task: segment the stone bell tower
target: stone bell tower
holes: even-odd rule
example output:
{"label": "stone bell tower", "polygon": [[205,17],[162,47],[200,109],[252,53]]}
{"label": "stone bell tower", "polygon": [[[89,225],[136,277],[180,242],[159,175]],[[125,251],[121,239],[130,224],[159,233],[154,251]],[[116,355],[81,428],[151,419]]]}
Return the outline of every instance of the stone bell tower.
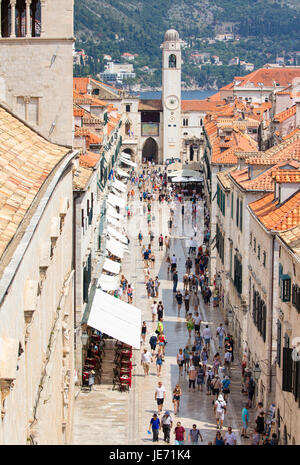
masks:
{"label": "stone bell tower", "polygon": [[174,158],[180,158],[180,151],[181,105],[181,41],[178,33],[175,29],[170,29],[165,33],[164,42],[162,46],[163,50],[162,83],[163,122],[163,157],[164,161]]}
{"label": "stone bell tower", "polygon": [[0,54],[0,100],[6,104],[15,114],[24,120],[48,139],[59,144],[72,145],[72,115],[73,69],[73,16],[74,0],[0,0],[1,7]]}

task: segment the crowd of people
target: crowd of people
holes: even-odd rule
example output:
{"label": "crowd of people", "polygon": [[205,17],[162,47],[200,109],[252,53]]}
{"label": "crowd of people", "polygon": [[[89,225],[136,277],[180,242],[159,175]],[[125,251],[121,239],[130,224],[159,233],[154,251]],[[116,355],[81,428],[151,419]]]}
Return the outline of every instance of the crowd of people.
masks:
{"label": "crowd of people", "polygon": [[[155,362],[157,378],[163,378],[163,366],[167,341],[164,325],[164,314],[165,310],[163,300],[160,296],[160,281],[155,272],[156,256],[153,249],[157,250],[161,261],[165,255],[168,276],[173,285],[174,303],[180,316],[184,305],[187,334],[186,344],[178,349],[177,357],[178,373],[178,381],[170,394],[174,409],[174,416],[178,416],[180,411],[180,402],[183,394],[181,382],[186,376],[188,383],[188,392],[199,392],[210,397],[217,430],[214,440],[208,444],[223,445],[235,445],[237,441],[236,435],[231,426],[227,427],[226,433],[222,436],[223,424],[229,409],[228,402],[232,383],[231,370],[234,359],[234,339],[221,322],[213,335],[211,323],[201,321],[201,295],[205,304],[210,304],[212,295],[208,268],[210,256],[209,244],[210,236],[210,223],[209,212],[203,194],[192,192],[189,202],[184,203],[184,197],[182,193],[168,184],[166,170],[150,168],[137,175],[133,175],[131,182],[137,186],[140,203],[140,213],[147,219],[148,231],[140,230],[137,235],[144,267],[144,277],[147,299],[151,300],[152,328],[148,331],[147,322],[143,320],[141,336],[143,346],[141,360],[145,378],[149,376],[151,364]],[[203,435],[194,423],[187,433],[179,420],[174,424],[169,410],[162,411],[167,394],[163,381],[159,380],[155,391],[154,398],[157,404],[157,410],[151,419],[148,430],[154,442],[159,441],[159,431],[162,430],[164,441],[170,443],[173,430],[175,444],[191,443],[195,445],[203,441]],[[195,236],[189,239],[185,261],[185,273],[179,277],[178,263],[172,238],[172,234],[181,213],[182,222],[188,210]],[[248,395],[248,400],[241,412],[242,426],[241,437],[248,439],[249,411],[252,407],[253,391],[253,378],[243,365],[243,388]],[[170,213],[168,223],[169,235],[158,234],[157,238],[153,232],[153,212],[154,200],[160,205],[168,204]],[[269,441],[265,433],[264,417],[266,413],[260,405],[255,422],[255,430],[252,436],[252,444],[276,444],[276,437]],[[123,293],[127,291],[128,303],[132,302],[133,288],[122,275],[120,287]],[[197,212],[200,205],[204,210],[204,222],[200,225],[197,221]],[[200,227],[204,239],[200,245],[198,233]],[[179,205],[180,214],[175,216],[175,205]],[[177,289],[182,281],[183,290]],[[134,198],[132,190],[129,197]],[[218,348],[212,353],[213,346]]]}

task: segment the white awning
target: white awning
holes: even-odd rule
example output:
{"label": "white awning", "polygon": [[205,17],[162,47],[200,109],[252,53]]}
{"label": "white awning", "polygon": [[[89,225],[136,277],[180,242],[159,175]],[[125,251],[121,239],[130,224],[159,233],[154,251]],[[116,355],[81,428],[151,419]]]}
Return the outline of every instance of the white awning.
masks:
{"label": "white awning", "polygon": [[126,172],[120,168],[116,168],[118,169],[116,170],[118,174],[122,177],[125,177],[130,178],[130,175]]}
{"label": "white awning", "polygon": [[107,221],[117,227],[121,227],[121,226],[120,222],[116,219],[110,216],[111,215],[106,215]]}
{"label": "white awning", "polygon": [[106,210],[107,215],[108,215],[116,219],[123,219],[123,215],[122,215],[118,213],[117,212],[113,206],[108,205],[107,212]]}
{"label": "white awning", "polygon": [[117,276],[112,276],[102,273],[99,279],[98,278],[97,287],[99,287],[100,286],[103,291],[114,291],[119,288],[119,277]]}
{"label": "white awning", "polygon": [[126,204],[126,201],[123,199],[111,193],[109,193],[107,198],[107,202],[114,206],[117,206],[121,208],[125,208]]}
{"label": "white awning", "polygon": [[108,224],[107,229],[108,234],[112,235],[113,236],[125,244],[128,244],[128,240],[126,236],[120,233],[110,226]]}
{"label": "white awning", "polygon": [[115,179],[112,185],[112,188],[124,193],[128,190],[127,189],[126,185],[120,182],[116,179]]}
{"label": "white awning", "polygon": [[121,156],[120,159],[121,162],[130,166],[135,167],[137,166],[137,164],[128,159]]}
{"label": "white awning", "polygon": [[112,188],[111,192],[116,195],[120,195],[120,193],[113,185]]}
{"label": "white awning", "polygon": [[121,156],[130,160],[131,159],[131,155],[125,152],[121,152]]}
{"label": "white awning", "polygon": [[128,251],[128,246],[118,240],[113,237],[110,237],[109,240],[110,242],[115,244],[115,246],[121,246],[124,251]]}
{"label": "white awning", "polygon": [[136,349],[140,349],[141,315],[141,310],[132,305],[114,297],[98,289],[96,290],[89,317],[87,324],[91,327],[127,344],[130,345]]}
{"label": "white awning", "polygon": [[124,253],[125,252],[123,246],[122,248],[122,244],[115,241],[111,238],[107,241],[106,242],[106,249],[113,255],[121,259],[123,259]]}
{"label": "white awning", "polygon": [[105,270],[115,274],[119,274],[121,266],[121,264],[110,259],[106,258],[104,263],[103,265],[103,269],[105,269]]}

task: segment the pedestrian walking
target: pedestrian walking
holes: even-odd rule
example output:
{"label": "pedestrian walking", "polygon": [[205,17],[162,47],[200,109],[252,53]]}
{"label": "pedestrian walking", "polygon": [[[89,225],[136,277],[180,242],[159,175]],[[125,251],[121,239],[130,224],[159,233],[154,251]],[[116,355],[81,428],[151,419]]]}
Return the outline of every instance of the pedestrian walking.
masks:
{"label": "pedestrian walking", "polygon": [[178,415],[180,404],[180,400],[182,393],[182,392],[181,388],[179,384],[176,384],[176,385],[173,391],[173,397],[174,411],[174,415]]}
{"label": "pedestrian walking", "polygon": [[188,291],[186,290],[184,295],[184,299],[185,309],[186,315],[189,311],[190,297],[190,296]]}
{"label": "pedestrian walking", "polygon": [[200,317],[198,312],[199,311],[195,312],[194,323],[194,327],[195,333],[198,332],[200,333],[201,321],[201,317]]}
{"label": "pedestrian walking", "polygon": [[156,355],[155,358],[156,356],[156,360],[157,376],[160,377],[161,375],[161,371],[163,360],[163,354],[160,350]]}
{"label": "pedestrian walking", "polygon": [[164,239],[162,235],[161,233],[158,239],[159,245],[159,250],[162,251],[163,249],[163,245]]}
{"label": "pedestrian walking", "polygon": [[151,306],[152,318],[152,322],[156,321],[155,320],[155,318],[157,314],[157,310],[158,306],[156,301],[153,301],[152,305]]}
{"label": "pedestrian walking", "polygon": [[162,417],[160,425],[163,431],[164,437],[164,442],[170,443],[170,433],[173,423],[172,419],[168,410],[167,409]]}
{"label": "pedestrian walking", "polygon": [[184,445],[186,438],[186,434],[185,429],[181,424],[181,422],[177,422],[177,425],[174,431],[175,437],[175,445]]}
{"label": "pedestrian walking", "polygon": [[182,348],[179,348],[179,350],[177,354],[177,362],[179,370],[179,374],[180,376],[183,375],[184,356],[184,354]]}
{"label": "pedestrian walking", "polygon": [[164,328],[163,323],[163,318],[160,318],[158,321],[156,332],[158,335],[162,333]]}
{"label": "pedestrian walking", "polygon": [[158,320],[163,319],[164,306],[162,302],[163,301],[159,301],[158,305],[157,306],[157,314]]}
{"label": "pedestrian walking", "polygon": [[141,247],[142,244],[143,236],[141,232],[141,230],[138,235],[139,244]]}
{"label": "pedestrian walking", "polygon": [[208,350],[209,350],[210,346],[211,336],[212,338],[211,330],[208,324],[207,324],[203,331],[204,343]]}
{"label": "pedestrian walking", "polygon": [[155,399],[157,403],[158,409],[158,416],[162,410],[163,404],[166,397],[166,390],[161,381],[157,383],[159,384],[158,385],[155,391]]}
{"label": "pedestrian walking", "polygon": [[225,370],[226,375],[230,377],[231,375],[231,367],[232,353],[228,351],[225,354],[224,358],[224,362]]}
{"label": "pedestrian walking", "polygon": [[187,291],[188,289],[189,278],[189,274],[187,273],[185,273],[183,277],[183,285],[184,291]]}
{"label": "pedestrian walking", "polygon": [[153,438],[153,442],[158,442],[159,440],[159,435],[160,421],[156,413],[154,413],[152,419],[151,417],[150,423],[148,429],[149,434],[151,434],[151,428],[152,430]]}
{"label": "pedestrian walking", "polygon": [[195,391],[195,383],[197,375],[197,372],[194,366],[192,364],[189,368],[188,372],[189,386],[189,392],[191,389],[192,386],[194,391]]}
{"label": "pedestrian walking", "polygon": [[129,284],[127,289],[128,303],[131,304],[132,304],[133,298],[133,286],[132,288],[131,284]]}
{"label": "pedestrian walking", "polygon": [[219,372],[219,368],[221,364],[221,360],[219,352],[218,352],[214,355],[213,362],[213,367],[214,375],[217,375]]}
{"label": "pedestrian walking", "polygon": [[190,365],[190,352],[188,344],[184,349],[183,351],[184,357],[184,362],[185,372],[186,372]]}
{"label": "pedestrian walking", "polygon": [[218,375],[217,374],[213,380],[212,380],[211,384],[212,394],[216,396],[216,400],[218,399],[222,386],[220,379]]}
{"label": "pedestrian walking", "polygon": [[143,344],[145,344],[145,342],[147,331],[147,326],[145,321],[143,321],[141,331],[141,335]]}
{"label": "pedestrian walking", "polygon": [[252,376],[248,376],[247,388],[248,396],[248,407],[251,408],[252,406],[252,402],[255,391],[255,382]]}
{"label": "pedestrian walking", "polygon": [[199,305],[200,301],[198,295],[196,291],[192,292],[192,299],[191,303],[193,306],[195,314],[197,312],[198,312]]}
{"label": "pedestrian walking", "polygon": [[154,332],[153,332],[150,337],[149,342],[152,353],[152,355],[154,355],[157,343],[157,334]]}
{"label": "pedestrian walking", "polygon": [[186,271],[187,274],[191,274],[190,273],[192,266],[192,259],[191,261],[190,257],[188,257],[185,263]]}
{"label": "pedestrian walking", "polygon": [[197,379],[198,391],[204,392],[203,391],[203,386],[205,377],[205,373],[203,368],[201,364],[200,363],[199,368],[197,375]]}
{"label": "pedestrian walking", "polygon": [[260,434],[257,429],[258,428],[256,428],[253,433],[252,436],[251,445],[259,445],[260,443]]}
{"label": "pedestrian walking", "polygon": [[173,282],[173,292],[176,292],[178,283],[178,274],[176,270],[175,270],[173,274],[173,278],[172,276]]}
{"label": "pedestrian walking", "polygon": [[187,329],[189,336],[190,339],[191,337],[191,333],[194,328],[194,320],[192,316],[192,313],[189,313],[186,318],[186,323]]}
{"label": "pedestrian walking", "polygon": [[171,270],[172,274],[176,269],[177,265],[177,259],[174,253],[171,258]]}
{"label": "pedestrian walking", "polygon": [[219,393],[218,399],[215,401],[214,406],[214,410],[216,418],[217,428],[218,429],[222,429],[224,418],[224,417],[226,413],[226,403],[223,398],[224,397],[220,394]]}
{"label": "pedestrian walking", "polygon": [[248,404],[245,404],[244,408],[242,410],[242,420],[243,426],[242,430],[241,437],[243,437],[248,440],[249,436],[247,436],[247,432],[249,421],[249,415],[248,408]]}
{"label": "pedestrian walking", "polygon": [[217,431],[216,436],[214,441],[214,445],[225,445],[225,443],[221,435],[221,432],[219,431]]}
{"label": "pedestrian walking", "polygon": [[[195,351],[201,353],[202,347],[202,336],[201,336],[199,331],[195,332],[195,342],[194,340],[195,347]],[[194,320],[195,322],[195,319]]]}
{"label": "pedestrian walking", "polygon": [[237,440],[236,437],[235,433],[232,431],[232,427],[230,426],[229,426],[227,431],[224,437],[224,441],[225,445],[236,445]]}
{"label": "pedestrian walking", "polygon": [[196,424],[193,424],[192,427],[189,432],[189,442],[193,445],[198,445],[198,442],[200,438],[203,443],[203,438],[199,429],[198,429]]}
{"label": "pedestrian walking", "polygon": [[154,282],[155,297],[158,297],[159,288],[160,284],[158,277],[159,276],[156,276]]}
{"label": "pedestrian walking", "polygon": [[263,413],[260,413],[256,419],[255,421],[256,423],[256,428],[259,433],[262,434],[265,432],[265,428],[264,415]]}
{"label": "pedestrian walking", "polygon": [[220,326],[217,328],[216,335],[218,338],[219,344],[219,348],[222,349],[223,347],[223,340],[226,334],[225,330],[222,325],[221,323]]}
{"label": "pedestrian walking", "polygon": [[178,310],[178,314],[179,316],[180,312],[182,304],[183,298],[182,293],[178,290],[175,296],[177,302]]}
{"label": "pedestrian walking", "polygon": [[227,401],[229,393],[230,393],[230,386],[231,382],[228,376],[225,376],[221,383],[222,385],[222,391],[224,398],[225,401]]}
{"label": "pedestrian walking", "polygon": [[150,352],[145,348],[141,356],[141,365],[143,366],[144,372],[145,377],[149,375],[150,364],[152,361],[152,356]]}
{"label": "pedestrian walking", "polygon": [[208,366],[207,369],[206,375],[207,379],[207,383],[206,384],[207,390],[206,394],[209,395],[211,395],[212,391],[212,387],[211,384],[214,377],[214,374],[211,366]]}
{"label": "pedestrian walking", "polygon": [[204,346],[201,353],[201,361],[203,366],[204,372],[206,372],[206,368],[208,360],[208,352],[206,347]]}

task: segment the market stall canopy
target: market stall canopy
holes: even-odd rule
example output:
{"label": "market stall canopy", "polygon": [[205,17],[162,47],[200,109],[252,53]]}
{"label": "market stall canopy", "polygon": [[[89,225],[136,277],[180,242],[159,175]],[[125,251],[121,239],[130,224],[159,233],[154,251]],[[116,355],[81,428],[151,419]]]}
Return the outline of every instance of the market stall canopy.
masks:
{"label": "market stall canopy", "polygon": [[125,152],[121,152],[121,156],[130,160],[131,159],[131,155]]}
{"label": "market stall canopy", "polygon": [[172,178],[172,182],[175,183],[185,182],[189,182],[189,179],[188,178],[180,177],[174,177],[176,178]]}
{"label": "market stall canopy", "polygon": [[125,208],[126,204],[126,201],[118,196],[114,194],[110,193],[109,193],[107,198],[107,202],[110,204],[114,206],[117,206],[121,208]]}
{"label": "market stall canopy", "polygon": [[125,177],[130,178],[130,175],[126,172],[120,168],[117,168],[116,170],[118,174],[122,177]]}
{"label": "market stall canopy", "polygon": [[203,176],[199,176],[195,177],[189,178],[189,181],[192,182],[203,182]]}
{"label": "market stall canopy", "polygon": [[108,234],[112,235],[113,236],[121,242],[125,244],[128,244],[128,240],[126,236],[120,233],[110,226],[108,224],[107,229]]}
{"label": "market stall canopy", "polygon": [[185,169],[181,169],[183,170],[174,171],[167,175],[170,177],[197,177],[199,176],[199,172],[193,170]]}
{"label": "market stall canopy", "polygon": [[115,190],[116,189],[121,192],[125,193],[127,189],[125,184],[124,184],[116,179],[113,182],[112,186]]}
{"label": "market stall canopy", "polygon": [[128,160],[127,158],[121,156],[120,159],[121,162],[130,166],[135,167],[138,165],[136,163],[131,161],[132,160]]}
{"label": "market stall canopy", "polygon": [[106,250],[107,250],[113,255],[121,259],[123,259],[124,253],[125,252],[123,247],[121,243],[113,240],[111,237],[106,243]]}
{"label": "market stall canopy", "polygon": [[96,290],[87,324],[91,327],[127,344],[130,345],[136,349],[140,349],[141,314],[141,310],[134,306],[112,296],[96,288]]}
{"label": "market stall canopy", "polygon": [[128,246],[125,244],[121,242],[113,237],[111,237],[110,236],[109,241],[116,246],[121,246],[122,249],[126,252],[128,252]]}
{"label": "market stall canopy", "polygon": [[102,287],[100,288],[104,291],[114,291],[119,288],[119,277],[117,276],[112,276],[102,273],[99,278],[97,283],[97,287]]}
{"label": "market stall canopy", "polygon": [[122,215],[118,213],[117,212],[113,206],[109,205],[108,206],[106,213],[108,215],[116,219],[120,219],[120,220],[124,218],[123,215]]}
{"label": "market stall canopy", "polygon": [[109,272],[116,274],[119,274],[121,266],[121,264],[110,259],[106,258],[103,265],[103,269],[104,269]]}
{"label": "market stall canopy", "polygon": [[106,216],[108,222],[117,227],[121,227],[121,226],[120,222],[116,219],[112,217],[109,215]]}

